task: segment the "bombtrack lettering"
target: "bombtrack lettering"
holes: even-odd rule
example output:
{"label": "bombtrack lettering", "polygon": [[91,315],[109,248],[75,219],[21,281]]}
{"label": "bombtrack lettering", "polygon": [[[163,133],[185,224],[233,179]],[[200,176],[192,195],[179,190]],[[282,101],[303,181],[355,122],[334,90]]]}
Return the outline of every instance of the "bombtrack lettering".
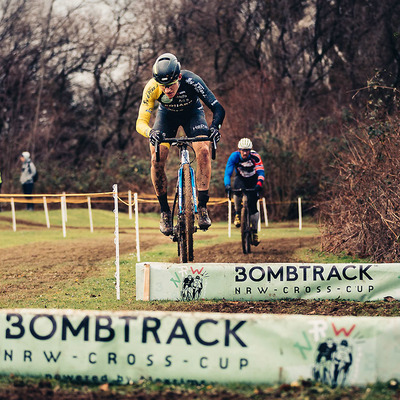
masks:
{"label": "bombtrack lettering", "polygon": [[289,282],[300,281],[307,282],[345,280],[351,281],[356,280],[368,280],[372,281],[373,279],[368,272],[372,265],[348,265],[339,270],[336,266],[326,266],[310,265],[292,266],[288,265],[286,266],[276,267],[266,266],[268,267],[255,266],[250,268],[241,266],[235,267],[235,282],[244,282],[248,280],[255,282],[267,281],[270,282],[274,281]]}
{"label": "bombtrack lettering", "polygon": [[[181,318],[177,318],[172,327],[164,325],[162,319],[152,317],[138,318],[134,316],[122,316],[114,319],[108,316],[83,316],[79,322],[72,322],[67,315],[62,315],[60,322],[51,314],[37,314],[33,316],[24,316],[18,313],[7,313],[6,322],[0,329],[4,329],[4,333],[0,331],[2,336],[10,340],[22,339],[25,335],[29,335],[35,339],[43,341],[48,340],[54,337],[65,341],[72,337],[80,337],[83,341],[110,342],[114,340],[130,343],[178,344],[190,346],[193,342],[205,346],[218,346],[229,347],[237,344],[242,347],[248,347],[239,331],[247,321],[234,322],[229,320],[204,319],[199,321],[192,327],[187,327]],[[212,338],[209,333],[209,326],[220,328]],[[120,327],[124,328],[116,330],[116,326]],[[117,332],[122,332],[117,338]]]}

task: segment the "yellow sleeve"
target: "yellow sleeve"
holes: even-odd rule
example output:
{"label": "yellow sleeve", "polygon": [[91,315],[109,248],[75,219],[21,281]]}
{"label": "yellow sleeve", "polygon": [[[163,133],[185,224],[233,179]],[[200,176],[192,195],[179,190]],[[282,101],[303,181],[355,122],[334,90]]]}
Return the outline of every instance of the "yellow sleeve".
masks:
{"label": "yellow sleeve", "polygon": [[157,83],[154,79],[151,79],[146,85],[143,91],[142,99],[136,124],[136,128],[137,132],[148,138],[151,127],[149,126],[150,118],[155,106],[155,101],[158,99],[162,92]]}

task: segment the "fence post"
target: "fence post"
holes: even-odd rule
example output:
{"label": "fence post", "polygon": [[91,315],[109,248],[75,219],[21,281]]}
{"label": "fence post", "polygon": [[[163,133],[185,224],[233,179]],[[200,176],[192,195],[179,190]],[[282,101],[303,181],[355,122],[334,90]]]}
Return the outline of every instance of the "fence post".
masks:
{"label": "fence post", "polygon": [[232,215],[231,204],[232,202],[229,196],[228,197],[228,236],[230,239],[231,235],[231,223]]}
{"label": "fence post", "polygon": [[301,199],[302,198],[298,197],[298,205],[299,221],[299,230],[302,230],[302,212]]}
{"label": "fence post", "polygon": [[61,208],[62,226],[63,236],[65,239],[66,235],[66,212],[64,204],[65,200],[65,197],[63,196],[62,195],[60,199],[61,203]]}
{"label": "fence post", "polygon": [[12,216],[13,230],[15,233],[16,229],[16,222],[15,207],[14,198],[11,198],[11,204]]}
{"label": "fence post", "polygon": [[50,224],[48,210],[46,198],[47,197],[43,196],[43,204],[45,215],[47,228],[50,228]]}
{"label": "fence post", "polygon": [[263,202],[263,208],[265,220],[265,226],[268,227],[268,217],[266,203],[265,197],[264,196],[262,200]]}
{"label": "fence post", "polygon": [[144,264],[144,280],[143,301],[149,301],[150,299],[150,264],[146,264],[148,263]]}
{"label": "fence post", "polygon": [[63,204],[64,210],[64,216],[66,222],[67,220],[67,207],[66,194],[67,193],[63,192],[63,196],[64,200]]}
{"label": "fence post", "polygon": [[136,245],[137,257],[137,261],[140,262],[140,250],[139,231],[139,225],[138,206],[138,198],[137,193],[134,193],[135,214],[135,221],[136,241]]}
{"label": "fence post", "polygon": [[117,300],[121,299],[120,298],[120,280],[119,259],[119,235],[118,214],[118,193],[117,184],[114,184],[113,187],[114,206],[115,220],[115,238],[114,240],[116,248],[116,259],[115,263],[116,267],[116,271],[115,275],[116,281],[116,292]]}
{"label": "fence post", "polygon": [[132,219],[132,194],[131,190],[128,190],[128,211],[129,219]]}
{"label": "fence post", "polygon": [[90,197],[89,196],[87,197],[88,205],[89,218],[90,226],[90,232],[93,233],[93,220],[92,216],[91,201]]}

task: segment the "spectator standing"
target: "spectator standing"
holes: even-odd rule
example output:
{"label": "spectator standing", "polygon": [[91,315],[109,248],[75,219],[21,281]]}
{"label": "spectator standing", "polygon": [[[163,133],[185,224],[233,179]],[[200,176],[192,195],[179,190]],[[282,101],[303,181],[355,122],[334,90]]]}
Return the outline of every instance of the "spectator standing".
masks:
{"label": "spectator standing", "polygon": [[[20,183],[22,184],[22,189],[24,194],[29,195],[33,193],[34,185],[34,178],[36,174],[36,167],[32,161],[29,152],[25,151],[20,155],[20,160],[22,163],[22,167],[20,179]],[[26,208],[28,210],[33,211],[34,207],[34,203],[27,203]],[[32,200],[32,197],[26,196],[26,200]]]}

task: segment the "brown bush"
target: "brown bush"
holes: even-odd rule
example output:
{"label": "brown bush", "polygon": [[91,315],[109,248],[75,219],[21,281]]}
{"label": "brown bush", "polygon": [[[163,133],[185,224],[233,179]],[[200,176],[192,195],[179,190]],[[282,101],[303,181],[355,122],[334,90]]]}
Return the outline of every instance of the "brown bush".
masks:
{"label": "brown bush", "polygon": [[322,242],[323,250],[334,252],[344,252],[361,257],[369,257],[376,262],[397,262],[400,258],[400,173],[400,139],[399,116],[394,113],[388,115],[385,110],[389,109],[387,104],[383,105],[383,96],[376,96],[373,102],[374,107],[369,110],[362,122],[358,121],[344,136],[345,148],[337,155],[334,167],[336,176],[329,188],[329,200],[320,203],[322,227]]}

